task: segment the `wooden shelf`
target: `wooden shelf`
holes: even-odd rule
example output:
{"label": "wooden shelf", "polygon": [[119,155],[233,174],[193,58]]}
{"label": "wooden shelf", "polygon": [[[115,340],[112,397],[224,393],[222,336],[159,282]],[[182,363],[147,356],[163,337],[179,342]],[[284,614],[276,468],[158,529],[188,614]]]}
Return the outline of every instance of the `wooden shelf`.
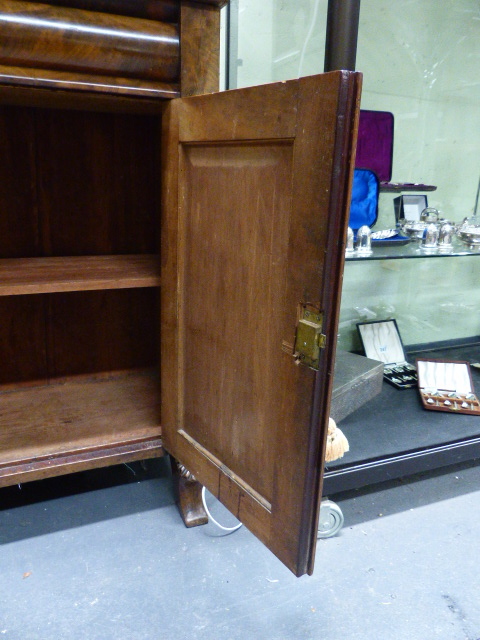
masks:
{"label": "wooden shelf", "polygon": [[158,375],[143,371],[106,378],[87,379],[82,377],[65,382],[39,386],[24,387],[0,392],[0,486],[111,464],[162,455],[160,416],[160,395]]}
{"label": "wooden shelf", "polygon": [[106,256],[88,256],[4,259],[0,259],[0,296],[95,290],[131,288],[156,287],[160,285],[160,268],[158,256],[150,255],[123,255],[117,256],[110,255]]}

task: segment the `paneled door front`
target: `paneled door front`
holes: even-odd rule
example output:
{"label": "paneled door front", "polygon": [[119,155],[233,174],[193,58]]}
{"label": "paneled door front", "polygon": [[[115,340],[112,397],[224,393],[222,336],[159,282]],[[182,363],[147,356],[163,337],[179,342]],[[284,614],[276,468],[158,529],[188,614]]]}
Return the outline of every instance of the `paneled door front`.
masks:
{"label": "paneled door front", "polygon": [[162,429],[165,448],[180,461],[298,576],[313,570],[325,442],[332,382],[344,249],[355,148],[361,76],[355,72],[339,71],[281,83],[171,101],[164,116],[162,278]]}

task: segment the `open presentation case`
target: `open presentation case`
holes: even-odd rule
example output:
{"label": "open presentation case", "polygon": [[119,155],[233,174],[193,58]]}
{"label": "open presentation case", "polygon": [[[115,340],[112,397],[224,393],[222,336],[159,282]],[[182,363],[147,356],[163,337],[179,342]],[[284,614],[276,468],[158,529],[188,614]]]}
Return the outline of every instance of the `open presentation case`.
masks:
{"label": "open presentation case", "polygon": [[400,390],[416,386],[417,382],[416,367],[407,362],[398,327],[394,318],[389,320],[358,323],[357,328],[365,353],[367,357],[384,363],[384,379]]}
{"label": "open presentation case", "polygon": [[465,361],[455,361],[433,360],[417,358],[418,380],[420,395],[424,408],[430,410],[480,415],[480,402],[474,391],[473,382],[469,363]]}

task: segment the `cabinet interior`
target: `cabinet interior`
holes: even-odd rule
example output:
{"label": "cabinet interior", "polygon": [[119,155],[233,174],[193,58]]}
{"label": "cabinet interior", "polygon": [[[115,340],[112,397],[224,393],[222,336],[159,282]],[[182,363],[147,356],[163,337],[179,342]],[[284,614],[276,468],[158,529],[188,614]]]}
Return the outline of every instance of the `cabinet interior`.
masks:
{"label": "cabinet interior", "polygon": [[0,436],[0,483],[10,484],[16,475],[40,477],[55,465],[57,474],[81,468],[84,456],[99,457],[99,465],[160,454],[159,345],[160,162],[161,116],[2,105],[0,109],[0,163],[3,179],[0,184],[0,389],[2,404]]}

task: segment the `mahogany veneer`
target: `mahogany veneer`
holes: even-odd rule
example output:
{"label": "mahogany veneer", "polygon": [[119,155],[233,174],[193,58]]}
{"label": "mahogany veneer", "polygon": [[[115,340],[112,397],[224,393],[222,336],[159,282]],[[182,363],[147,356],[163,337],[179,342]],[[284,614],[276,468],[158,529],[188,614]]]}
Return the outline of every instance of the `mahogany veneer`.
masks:
{"label": "mahogany veneer", "polygon": [[48,5],[10,0],[0,0],[0,59],[3,64],[39,68],[147,79],[168,82],[178,79],[179,65],[179,37],[177,27],[168,23],[60,7],[53,8]]}
{"label": "mahogany veneer", "polygon": [[[0,393],[0,486],[158,455],[165,449],[187,467],[177,481],[184,521],[189,525],[203,523],[199,479],[297,575],[312,571],[335,350],[341,276],[352,177],[361,80],[358,74],[342,72],[218,94],[220,8],[225,0],[54,0],[41,3],[0,0]],[[294,342],[299,304],[317,307],[321,347],[316,370],[296,364],[299,355],[284,346]]]}

